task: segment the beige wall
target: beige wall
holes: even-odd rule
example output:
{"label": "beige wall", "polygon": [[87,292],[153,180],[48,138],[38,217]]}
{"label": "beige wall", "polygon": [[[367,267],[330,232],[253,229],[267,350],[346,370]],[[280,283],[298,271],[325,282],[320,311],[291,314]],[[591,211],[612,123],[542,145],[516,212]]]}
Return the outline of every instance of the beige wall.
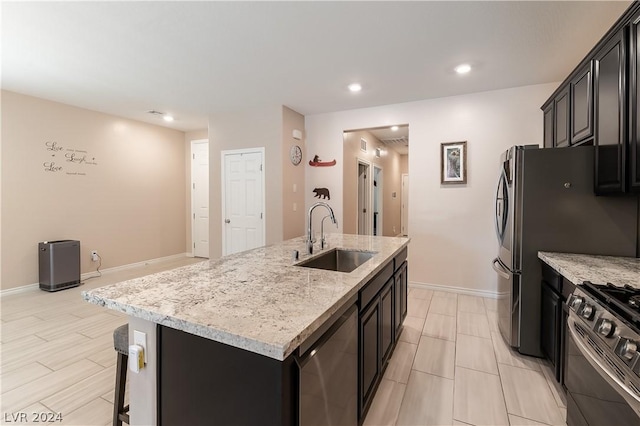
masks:
{"label": "beige wall", "polygon": [[[497,290],[497,279],[490,263],[496,254],[497,245],[493,221],[495,187],[499,169],[499,155],[513,144],[539,144],[542,140],[542,114],[540,107],[557,86],[557,83],[546,84],[378,107],[306,116],[305,120],[308,151],[321,150],[325,158],[336,158],[339,164],[343,158],[343,131],[351,129],[365,129],[406,122],[410,129],[409,160],[409,236],[411,240],[409,251],[410,281],[461,288],[479,294],[494,294]],[[464,185],[440,185],[440,142],[468,140],[468,183]],[[333,187],[334,209],[340,221],[343,217],[343,175],[323,175],[309,167],[306,177],[307,189],[321,185]],[[307,192],[307,207],[315,200]]]}
{"label": "beige wall", "polygon": [[400,156],[400,170],[401,174],[407,174],[409,173],[408,162],[408,155],[405,154]]}
{"label": "beige wall", "polygon": [[[37,243],[45,240],[76,239],[81,241],[81,264],[83,273],[95,270],[97,264],[90,261],[90,250],[96,249],[102,256],[102,269],[183,253],[185,249],[185,148],[183,132],[121,118],[10,92],[2,92],[2,290],[39,282]],[[97,164],[76,164],[65,161],[65,154],[73,153]],[[43,163],[53,162],[63,169],[57,172],[45,171]],[[61,151],[47,151],[46,142],[56,142]]]}
{"label": "beige wall", "polygon": [[282,106],[273,106],[239,112],[217,113],[209,116],[210,191],[210,258],[219,258],[222,254],[222,240],[221,181],[221,151],[239,149],[265,147],[265,169],[266,205],[265,220],[266,244],[271,244],[282,240],[283,230],[282,218],[283,214],[283,193],[282,188],[283,176],[282,151],[283,113]]}
{"label": "beige wall", "polygon": [[[365,160],[372,164],[372,174],[374,165],[382,169],[383,183],[382,181],[383,205],[382,223],[383,225],[382,236],[395,236],[400,233],[401,225],[401,215],[400,211],[401,199],[401,187],[400,156],[396,151],[388,148],[377,138],[371,133],[365,130],[344,132],[343,159],[343,233],[357,234],[357,225],[358,159]],[[367,153],[363,152],[360,148],[360,139],[365,139],[367,143]],[[377,147],[384,151],[379,159],[374,154]]]}
{"label": "beige wall", "polygon": [[[309,156],[305,148],[304,137],[304,116],[288,108],[283,106],[282,157],[283,191],[283,213],[282,217],[283,227],[283,240],[305,235],[305,218],[304,214],[305,200],[305,169]],[[290,148],[295,145],[300,146],[303,154],[301,163],[296,166],[291,163],[290,158]],[[295,128],[303,133],[302,140],[297,140],[293,138],[292,133]]]}
{"label": "beige wall", "polygon": [[185,194],[186,198],[185,217],[185,223],[186,227],[185,231],[186,239],[185,251],[188,255],[192,255],[193,251],[192,230],[192,219],[191,215],[192,211],[191,198],[192,191],[191,186],[191,142],[197,140],[203,140],[208,139],[208,130],[206,129],[186,132],[184,135],[185,149]]}

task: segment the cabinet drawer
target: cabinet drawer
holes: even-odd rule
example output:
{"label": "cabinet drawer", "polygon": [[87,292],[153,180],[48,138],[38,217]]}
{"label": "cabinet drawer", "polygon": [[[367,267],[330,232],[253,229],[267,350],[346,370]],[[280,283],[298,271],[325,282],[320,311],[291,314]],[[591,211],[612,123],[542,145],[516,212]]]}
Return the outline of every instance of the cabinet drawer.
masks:
{"label": "cabinet drawer", "polygon": [[359,294],[360,310],[364,309],[378,294],[388,280],[393,276],[394,268],[393,261],[389,261],[384,267],[365,287],[361,289]]}
{"label": "cabinet drawer", "polygon": [[401,267],[403,263],[407,258],[408,251],[405,247],[394,259],[394,270],[396,270],[396,271]]}
{"label": "cabinet drawer", "polygon": [[562,294],[563,280],[562,276],[555,271],[555,270],[545,263],[542,263],[542,277],[545,282],[558,294]]}

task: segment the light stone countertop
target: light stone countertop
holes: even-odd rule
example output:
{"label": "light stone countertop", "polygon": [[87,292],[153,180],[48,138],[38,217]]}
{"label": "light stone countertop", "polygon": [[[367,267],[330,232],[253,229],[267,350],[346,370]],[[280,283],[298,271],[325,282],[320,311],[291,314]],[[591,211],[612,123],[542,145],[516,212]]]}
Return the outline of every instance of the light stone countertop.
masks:
{"label": "light stone countertop", "polygon": [[303,236],[293,239],[214,260],[210,260],[83,292],[82,296],[86,301],[139,318],[283,361],[291,353],[351,298],[389,261],[408,245],[410,238],[379,237],[337,234],[327,234],[329,249],[342,248],[378,252],[375,256],[350,273],[345,273],[295,266],[292,255],[294,249],[299,251],[301,257],[296,263],[321,254],[317,247],[313,256],[307,255]]}
{"label": "light stone countertop", "polygon": [[602,284],[611,283],[617,286],[621,286],[628,285],[635,288],[640,288],[640,258],[624,257],[590,255],[566,253],[538,252],[538,257],[567,279],[576,285],[580,285],[585,281],[590,281],[595,284]]}

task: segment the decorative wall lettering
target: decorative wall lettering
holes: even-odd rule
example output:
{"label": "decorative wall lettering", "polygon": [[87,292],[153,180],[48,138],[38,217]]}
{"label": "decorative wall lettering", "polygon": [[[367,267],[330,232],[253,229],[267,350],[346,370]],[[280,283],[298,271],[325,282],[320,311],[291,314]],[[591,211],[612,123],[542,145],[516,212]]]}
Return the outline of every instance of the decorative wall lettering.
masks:
{"label": "decorative wall lettering", "polygon": [[45,145],[49,151],[59,151],[63,149],[63,147],[59,146],[57,146],[57,142],[55,141],[48,141],[44,143],[46,144]]}
{"label": "decorative wall lettering", "polygon": [[315,188],[312,192],[316,193],[314,197],[319,198],[330,200],[330,193],[329,189],[325,188]]}
{"label": "decorative wall lettering", "polygon": [[314,160],[309,161],[309,165],[315,167],[329,167],[334,166],[336,165],[336,161],[335,159],[331,161],[327,162],[324,162],[320,159],[318,155],[315,155],[313,159]]}
{"label": "decorative wall lettering", "polygon": [[[95,166],[98,164],[95,157],[91,156],[86,150],[82,150],[69,148],[65,148],[56,141],[46,141],[44,144],[46,151],[51,158],[56,159],[58,154],[60,155],[64,154],[65,166],[57,165],[55,161],[52,160],[43,162],[44,170],[48,172],[56,172],[65,171],[66,175],[75,176],[86,176],[85,166]],[[64,150],[64,153],[59,152]]]}
{"label": "decorative wall lettering", "polygon": [[63,167],[61,166],[56,166],[55,162],[45,162],[43,163],[44,169],[45,171],[50,172],[58,172],[63,170]]}

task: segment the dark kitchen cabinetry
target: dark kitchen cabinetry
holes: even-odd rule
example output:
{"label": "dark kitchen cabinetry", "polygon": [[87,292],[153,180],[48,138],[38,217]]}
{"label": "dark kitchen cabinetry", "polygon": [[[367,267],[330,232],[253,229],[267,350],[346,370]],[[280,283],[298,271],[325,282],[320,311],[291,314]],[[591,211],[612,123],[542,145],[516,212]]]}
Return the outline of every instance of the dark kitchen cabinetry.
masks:
{"label": "dark kitchen cabinetry", "polygon": [[562,90],[560,91],[554,100],[555,107],[554,122],[554,146],[559,147],[569,146],[570,123],[569,118],[570,118],[569,87],[567,86]]}
{"label": "dark kitchen cabinetry", "polygon": [[407,314],[407,300],[408,278],[408,272],[407,263],[405,260],[396,270],[394,277],[395,308],[394,312],[395,320],[395,330],[396,338],[398,338],[402,329],[402,324]]}
{"label": "dark kitchen cabinetry", "polygon": [[640,21],[640,2],[633,2],[621,17],[543,105],[544,143],[545,148],[591,144],[595,145],[594,175],[594,192],[601,195],[640,192],[640,149],[638,140],[640,133],[640,89],[638,79],[640,71],[640,35],[638,29]]}
{"label": "dark kitchen cabinetry", "polygon": [[554,368],[555,378],[560,384],[564,385],[564,373],[566,354],[566,331],[568,312],[566,301],[575,288],[574,284],[562,276],[547,264],[542,262],[541,305],[541,342],[543,354],[550,361]]}
{"label": "dark kitchen cabinetry", "polygon": [[359,295],[359,375],[359,390],[358,405],[359,419],[363,419],[372,401],[385,369],[397,342],[407,310],[407,253],[406,248],[391,261],[372,279],[360,290]]}
{"label": "dark kitchen cabinetry", "polygon": [[544,142],[543,144],[544,148],[554,148],[554,119],[555,115],[554,102],[552,101],[543,106],[544,124],[544,135],[543,133]]}
{"label": "dark kitchen cabinetry", "polygon": [[360,315],[360,352],[359,356],[360,362],[360,387],[360,398],[359,411],[363,414],[365,407],[367,407],[375,392],[378,377],[380,376],[380,340],[379,336],[380,322],[380,307],[379,303],[374,303]]}
{"label": "dark kitchen cabinetry", "polygon": [[561,321],[562,315],[562,303],[559,295],[543,280],[542,285],[541,304],[542,308],[541,319],[541,336],[542,350],[545,355],[551,362],[555,369],[556,378],[560,377],[559,373],[561,356],[559,352],[560,346]]}
{"label": "dark kitchen cabinetry", "polygon": [[640,192],[640,51],[640,33],[639,29],[640,21],[640,13],[638,13],[631,19],[629,35],[629,61],[630,65],[629,70],[629,127],[628,150],[628,156],[629,192]]}
{"label": "dark kitchen cabinetry", "polygon": [[594,99],[596,124],[595,153],[595,193],[617,193],[625,191],[625,178],[626,174],[625,153],[626,138],[625,133],[626,112],[625,105],[625,42],[624,31],[620,30],[595,54],[594,59],[595,76],[594,85]]}
{"label": "dark kitchen cabinetry", "polygon": [[570,104],[571,108],[570,117],[570,145],[575,145],[593,136],[593,99],[592,88],[593,84],[592,79],[593,74],[592,69],[592,61],[585,65],[570,82]]}

